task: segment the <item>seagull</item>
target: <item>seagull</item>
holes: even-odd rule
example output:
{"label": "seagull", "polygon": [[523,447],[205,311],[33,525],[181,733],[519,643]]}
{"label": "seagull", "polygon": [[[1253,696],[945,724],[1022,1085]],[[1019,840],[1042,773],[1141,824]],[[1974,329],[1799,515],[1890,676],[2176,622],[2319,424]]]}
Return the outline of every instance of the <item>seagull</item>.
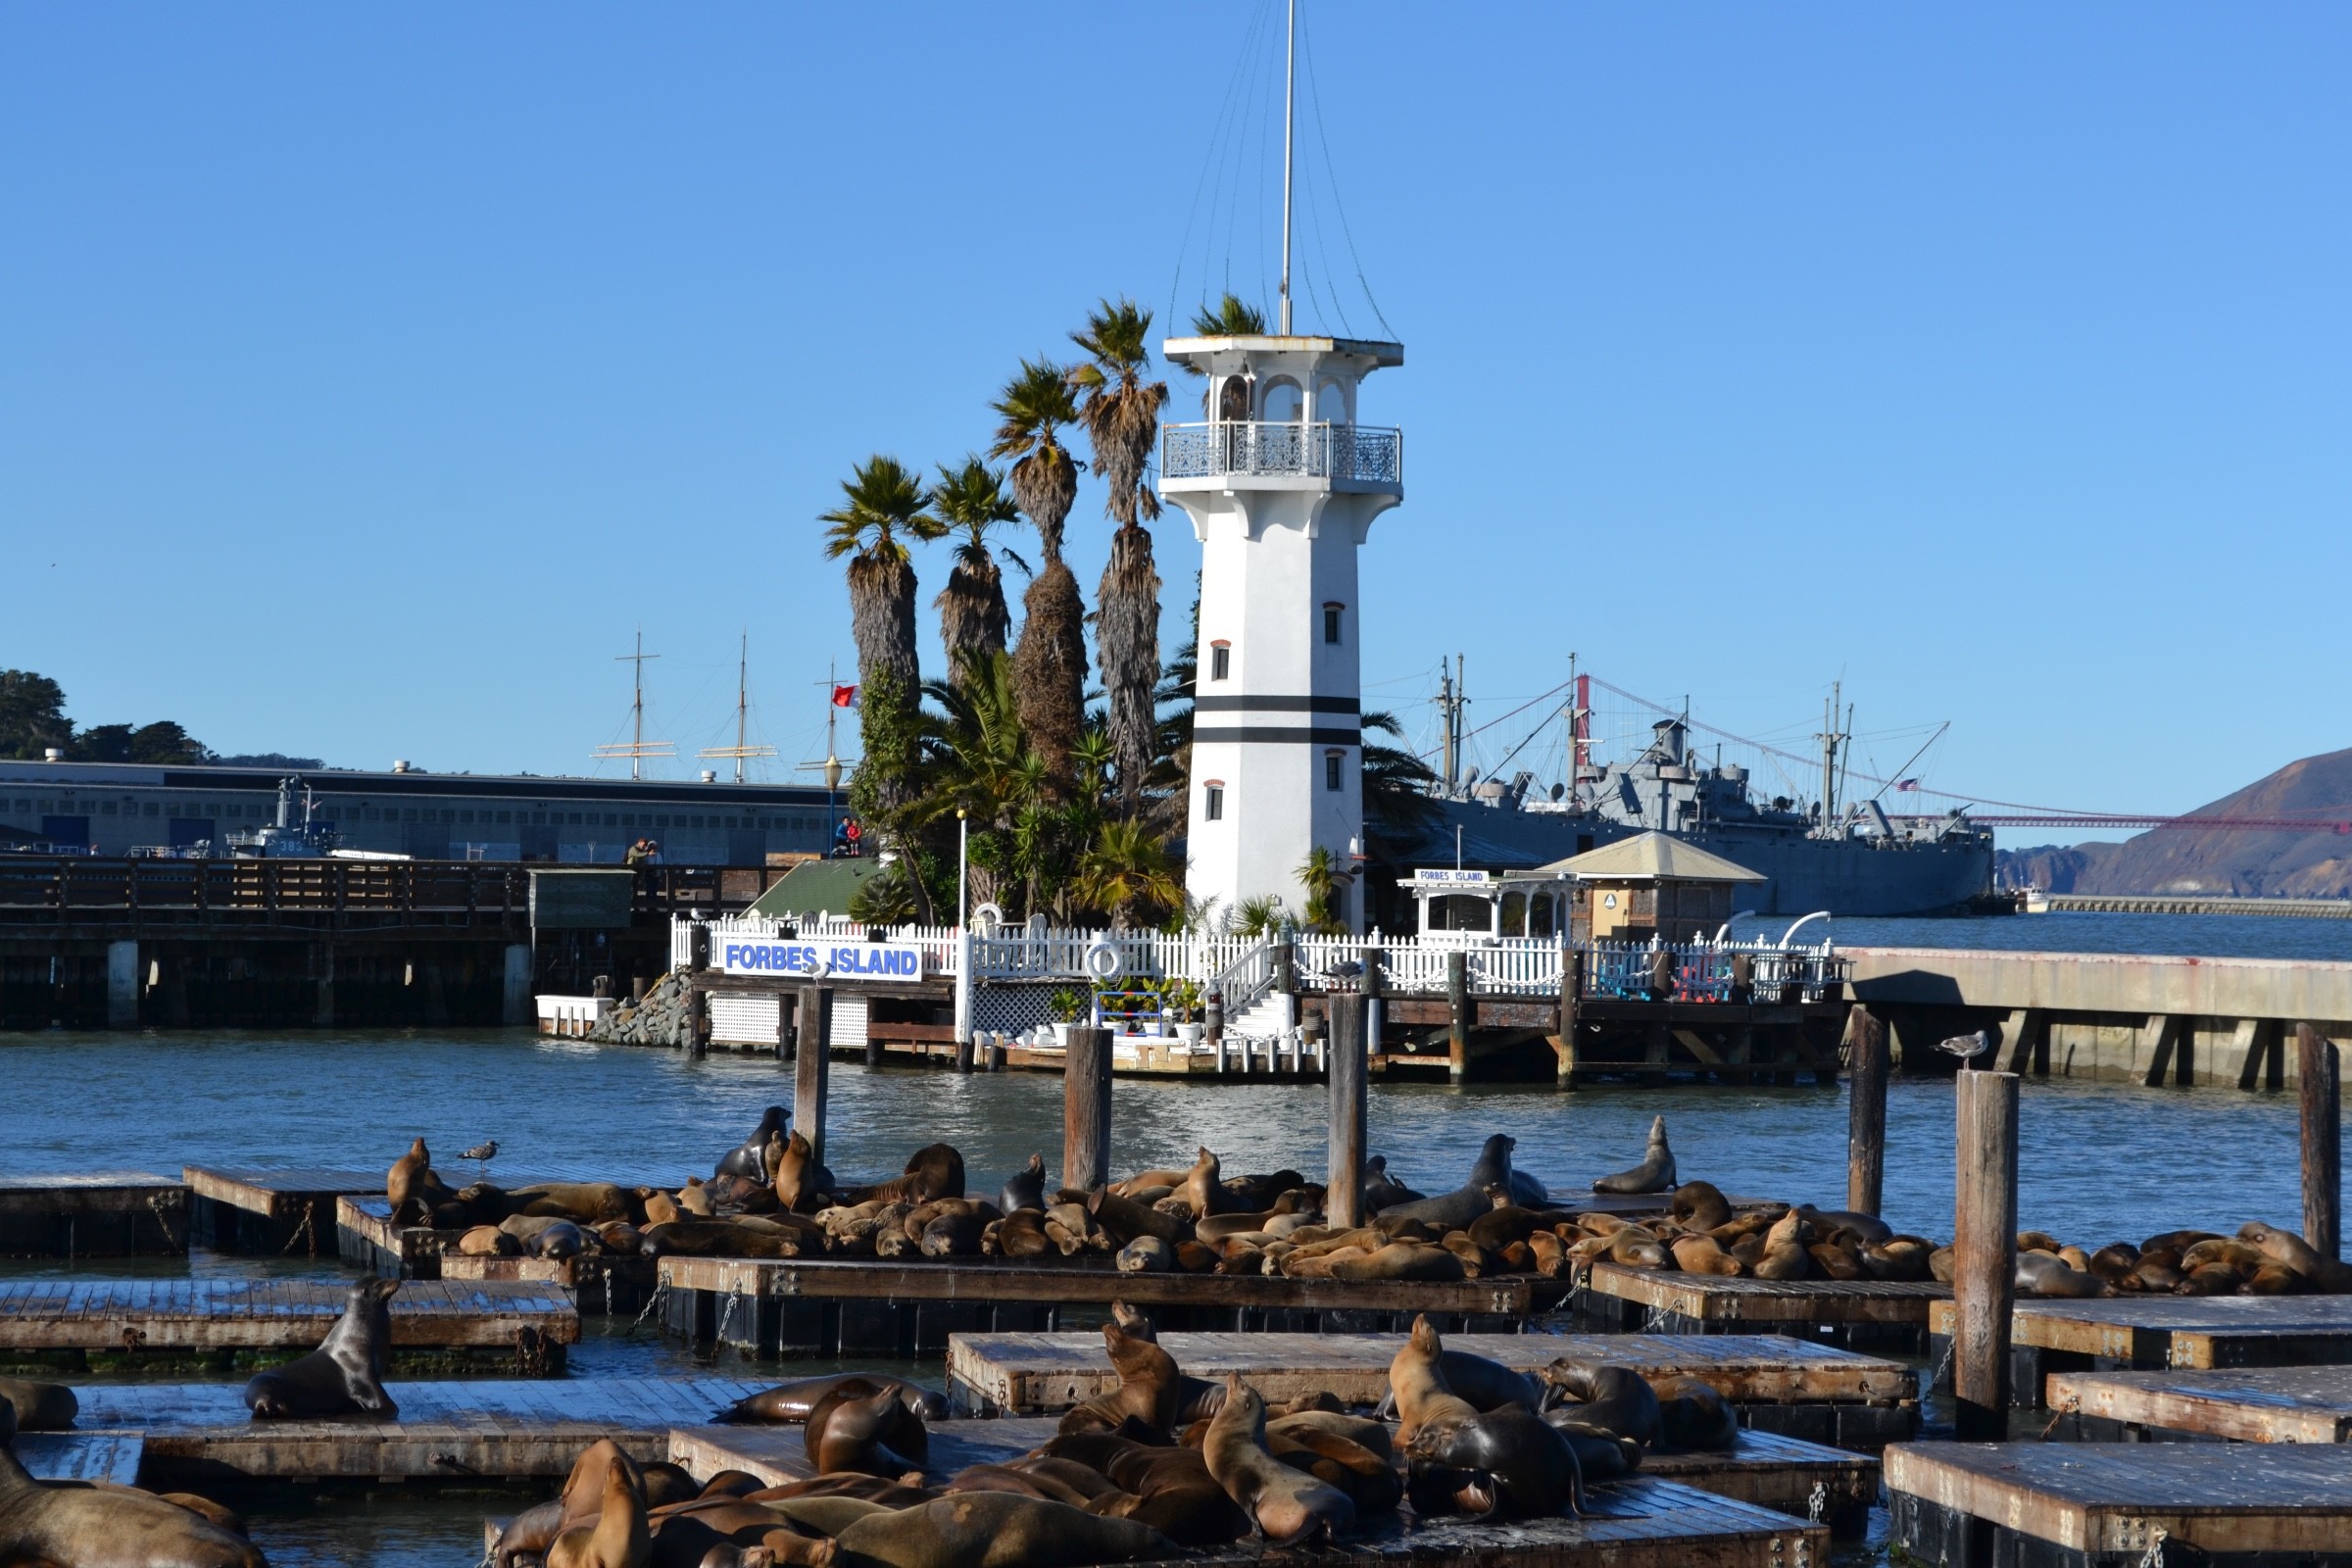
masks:
{"label": "seagull", "polygon": [[481,1175],[488,1161],[495,1157],[499,1149],[497,1141],[491,1139],[460,1152],[459,1158],[474,1160],[477,1164],[477,1177]]}
{"label": "seagull", "polygon": [[1364,973],[1364,964],[1356,960],[1344,960],[1331,965],[1329,973],[1332,978],[1344,984],[1353,982]]}
{"label": "seagull", "polygon": [[1937,1043],[1935,1049],[1960,1059],[1964,1065],[1972,1064],[1976,1058],[1988,1053],[1992,1048],[1993,1043],[1987,1031],[1980,1030],[1970,1035],[1947,1038]]}

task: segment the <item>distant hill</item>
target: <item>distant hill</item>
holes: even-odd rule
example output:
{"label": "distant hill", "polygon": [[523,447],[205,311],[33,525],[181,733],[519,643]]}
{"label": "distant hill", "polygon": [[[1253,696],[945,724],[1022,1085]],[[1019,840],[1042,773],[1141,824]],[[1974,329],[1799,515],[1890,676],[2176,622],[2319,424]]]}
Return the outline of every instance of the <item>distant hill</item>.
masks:
{"label": "distant hill", "polygon": [[[2094,843],[2000,852],[1999,876],[2007,886],[2037,886],[2052,892],[2129,895],[2185,894],[2251,897],[2352,897],[2352,837],[2333,833],[2170,828],[2147,831],[2120,844]],[[2352,748],[2296,760],[2244,789],[2196,809],[2191,816],[2352,818]]]}

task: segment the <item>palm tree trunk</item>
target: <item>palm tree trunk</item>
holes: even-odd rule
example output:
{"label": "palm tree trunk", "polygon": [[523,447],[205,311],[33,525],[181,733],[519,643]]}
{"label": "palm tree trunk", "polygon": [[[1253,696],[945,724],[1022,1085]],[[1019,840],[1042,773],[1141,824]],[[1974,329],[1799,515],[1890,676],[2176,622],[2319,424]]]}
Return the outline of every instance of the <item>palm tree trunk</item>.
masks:
{"label": "palm tree trunk", "polygon": [[956,564],[935,603],[941,617],[941,631],[949,664],[948,679],[960,685],[966,679],[968,670],[1006,649],[1009,615],[1003,590],[1001,569],[992,563],[972,565]]}
{"label": "palm tree trunk", "polygon": [[1021,721],[1033,747],[1045,763],[1048,787],[1064,799],[1070,788],[1071,753],[1084,728],[1084,686],[1087,669],[1082,602],[1074,574],[1057,559],[1041,570],[1024,596],[1025,618],[1014,657]]}
{"label": "palm tree trunk", "polygon": [[1130,814],[1137,808],[1155,747],[1155,689],[1160,671],[1157,638],[1160,582],[1154,568],[1151,535],[1131,522],[1115,531],[1110,557],[1099,589],[1097,637],[1109,708],[1109,733],[1115,751],[1122,806]]}

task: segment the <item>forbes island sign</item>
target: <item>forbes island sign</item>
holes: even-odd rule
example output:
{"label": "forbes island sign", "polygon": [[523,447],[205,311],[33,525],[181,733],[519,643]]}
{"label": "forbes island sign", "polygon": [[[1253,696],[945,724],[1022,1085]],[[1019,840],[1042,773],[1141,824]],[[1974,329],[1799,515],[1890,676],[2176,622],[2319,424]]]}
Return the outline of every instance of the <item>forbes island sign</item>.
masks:
{"label": "forbes island sign", "polygon": [[915,945],[865,943],[842,944],[729,938],[719,944],[718,966],[723,974],[849,979],[882,983],[915,983],[923,978],[922,951]]}

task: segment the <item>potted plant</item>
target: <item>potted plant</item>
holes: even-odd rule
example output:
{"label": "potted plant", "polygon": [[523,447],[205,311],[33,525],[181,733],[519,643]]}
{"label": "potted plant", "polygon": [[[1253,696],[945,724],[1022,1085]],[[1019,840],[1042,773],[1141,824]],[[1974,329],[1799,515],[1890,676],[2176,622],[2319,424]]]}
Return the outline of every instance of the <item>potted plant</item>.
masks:
{"label": "potted plant", "polygon": [[1054,1035],[1056,1045],[1066,1049],[1068,1042],[1068,1032],[1085,1013],[1087,1006],[1086,997],[1075,988],[1061,987],[1053,992],[1049,998],[1049,1007],[1054,1017]]}
{"label": "potted plant", "polygon": [[1187,1045],[1197,1045],[1202,1037],[1203,1025],[1194,1018],[1200,1004],[1200,994],[1198,986],[1188,979],[1176,978],[1169,981],[1164,998],[1164,1005],[1178,1014],[1176,1033]]}

